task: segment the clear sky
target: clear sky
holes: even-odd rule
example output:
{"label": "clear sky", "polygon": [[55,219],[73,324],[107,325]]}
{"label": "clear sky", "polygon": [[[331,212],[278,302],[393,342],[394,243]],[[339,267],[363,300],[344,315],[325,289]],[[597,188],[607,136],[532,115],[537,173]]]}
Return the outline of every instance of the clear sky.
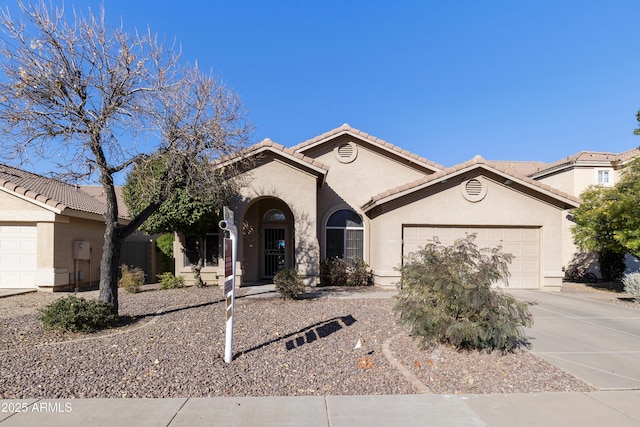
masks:
{"label": "clear sky", "polygon": [[[422,1],[332,0],[269,0],[259,1],[225,0],[104,0],[108,22],[118,23],[121,18],[126,29],[147,29],[181,42],[185,62],[198,61],[200,69],[210,69],[241,97],[255,126],[254,143],[267,137],[288,147],[346,123],[447,167],[479,155],[492,160],[537,160],[551,162],[583,150],[622,152],[640,145],[640,136],[633,136],[640,99],[640,54],[638,47],[640,0],[426,0]],[[102,1],[78,0],[75,6],[99,5]]]}

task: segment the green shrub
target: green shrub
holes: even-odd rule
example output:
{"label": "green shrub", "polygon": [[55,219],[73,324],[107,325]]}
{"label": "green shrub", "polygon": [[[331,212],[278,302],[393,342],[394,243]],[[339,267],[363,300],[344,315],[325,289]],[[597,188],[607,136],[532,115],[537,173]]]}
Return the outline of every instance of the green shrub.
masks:
{"label": "green shrub", "polygon": [[139,268],[130,268],[126,265],[124,263],[121,267],[121,277],[118,282],[118,286],[124,289],[128,293],[135,293],[139,292],[139,288],[145,283],[145,275],[143,271]]}
{"label": "green shrub", "polygon": [[297,299],[304,291],[304,285],[296,270],[291,268],[281,270],[275,275],[274,280],[275,286],[280,295],[284,299]]}
{"label": "green shrub", "polygon": [[320,265],[320,281],[322,286],[341,286],[347,283],[347,274],[346,267],[341,257],[332,257],[332,258],[328,258],[322,261]]}
{"label": "green shrub", "polygon": [[400,268],[401,281],[398,285],[398,299],[395,309],[399,316],[399,322],[409,326],[413,334],[421,339],[421,344],[426,347],[438,342],[448,343],[462,349],[512,350],[520,346],[529,346],[522,326],[531,326],[533,321],[526,304],[519,302],[513,297],[491,287],[493,283],[509,278],[508,265],[512,259],[512,255],[502,252],[501,247],[479,249],[473,242],[476,236],[472,234],[456,241],[452,246],[445,246],[437,242],[427,245],[416,253]]}
{"label": "green shrub", "polygon": [[636,272],[634,273],[630,273],[625,275],[622,280],[624,287],[625,292],[632,296],[636,301],[640,301],[640,273]]}
{"label": "green shrub", "polygon": [[320,267],[320,281],[323,286],[367,286],[373,284],[371,273],[367,264],[364,260],[356,257],[345,260],[339,257],[334,257],[322,261]]}
{"label": "green shrub", "polygon": [[88,300],[73,296],[69,296],[57,300],[48,305],[43,309],[38,309],[44,315],[40,318],[43,326],[49,329],[54,329],[66,331],[90,333],[102,329],[116,326],[118,322],[118,316],[112,310],[111,306],[103,302],[96,300]]}
{"label": "green shrub", "polygon": [[185,282],[184,277],[180,276],[174,276],[171,272],[166,272],[156,276],[160,280],[159,288],[160,290],[179,288],[185,288]]}

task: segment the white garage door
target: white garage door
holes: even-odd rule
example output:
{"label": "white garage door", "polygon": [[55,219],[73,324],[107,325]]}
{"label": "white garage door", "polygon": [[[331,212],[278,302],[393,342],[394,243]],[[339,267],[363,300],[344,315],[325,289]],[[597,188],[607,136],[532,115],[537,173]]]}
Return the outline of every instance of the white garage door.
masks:
{"label": "white garage door", "polygon": [[37,264],[37,230],[36,226],[23,225],[0,225],[0,288],[34,288]]}
{"label": "white garage door", "polygon": [[471,233],[477,233],[475,244],[479,247],[495,247],[501,244],[504,252],[510,253],[515,256],[509,268],[511,275],[509,282],[509,288],[534,289],[540,288],[540,236],[539,227],[462,227],[439,226],[403,226],[403,255],[406,256],[433,240],[433,236],[437,236],[442,244],[449,245],[453,243],[455,239],[461,238]]}

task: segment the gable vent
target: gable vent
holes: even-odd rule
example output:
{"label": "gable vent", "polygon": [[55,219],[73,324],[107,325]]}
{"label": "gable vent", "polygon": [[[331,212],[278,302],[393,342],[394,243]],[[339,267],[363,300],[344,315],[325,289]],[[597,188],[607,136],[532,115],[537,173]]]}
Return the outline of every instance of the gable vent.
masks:
{"label": "gable vent", "polygon": [[465,188],[468,195],[474,197],[479,196],[482,192],[482,183],[479,181],[475,179],[471,179],[466,183]]}
{"label": "gable vent", "polygon": [[334,153],[336,157],[340,162],[345,163],[349,163],[355,160],[357,153],[357,146],[352,142],[347,142],[338,145],[334,147]]}
{"label": "gable vent", "polygon": [[348,158],[352,156],[354,151],[354,147],[353,147],[349,144],[343,144],[338,147],[338,155],[343,158]]}
{"label": "gable vent", "polygon": [[467,200],[471,202],[478,202],[484,199],[487,193],[487,184],[483,178],[479,177],[480,178],[473,178],[469,180],[462,182],[459,187],[463,197]]}

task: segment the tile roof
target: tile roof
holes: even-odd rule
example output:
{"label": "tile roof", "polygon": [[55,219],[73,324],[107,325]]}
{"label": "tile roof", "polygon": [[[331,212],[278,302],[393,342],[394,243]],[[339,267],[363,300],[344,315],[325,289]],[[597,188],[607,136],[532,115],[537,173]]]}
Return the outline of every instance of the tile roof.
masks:
{"label": "tile roof", "polygon": [[388,151],[393,152],[412,161],[423,165],[435,170],[443,170],[444,166],[417,155],[390,143],[354,128],[346,123],[341,126],[299,144],[291,148],[293,151],[300,152],[316,145],[328,139],[333,138],[346,133],[356,136]]}
{"label": "tile roof", "polygon": [[533,174],[546,167],[547,163],[540,161],[519,161],[487,160],[488,164],[496,166],[496,167],[511,170],[515,173],[520,175],[529,176]]}
{"label": "tile roof", "polygon": [[319,168],[328,171],[330,167],[317,160],[307,156],[297,151],[292,148],[287,148],[280,144],[273,142],[271,139],[267,138],[250,148],[258,149],[265,147],[270,147],[277,151],[282,152],[290,156],[292,156],[302,161],[310,164]]}
{"label": "tile roof", "polygon": [[317,160],[279,144],[274,142],[270,138],[265,138],[264,140],[247,148],[238,153],[234,154],[227,158],[222,159],[216,162],[217,167],[223,167],[228,164],[234,162],[243,158],[247,158],[260,153],[266,150],[278,153],[299,163],[308,166],[325,175],[329,171],[329,166]]}
{"label": "tile roof", "polygon": [[101,202],[84,191],[80,187],[71,185],[55,179],[45,177],[2,164],[0,164],[0,186],[10,191],[47,205],[60,211],[68,209],[101,215],[105,212],[105,205]]}
{"label": "tile roof", "polygon": [[640,156],[640,148],[633,148],[635,149],[628,150],[619,154],[618,156],[618,160],[624,163],[639,156]]}
{"label": "tile roof", "polygon": [[587,164],[600,164],[608,166],[612,166],[617,162],[625,162],[636,157],[640,156],[640,149],[635,148],[621,153],[604,152],[586,151],[581,151],[572,155],[554,162],[545,165],[538,170],[531,173],[530,176],[539,175],[556,170],[560,170],[580,163]]}
{"label": "tile roof", "polygon": [[558,190],[548,185],[532,179],[518,172],[511,167],[506,167],[498,162],[489,162],[478,155],[468,161],[424,177],[401,186],[396,187],[379,194],[375,195],[363,206],[363,210],[367,211],[375,206],[390,200],[415,191],[428,186],[432,183],[445,180],[449,177],[471,169],[478,165],[481,165],[486,168],[508,176],[514,179],[522,182],[530,187],[549,193],[557,197],[571,202],[577,206],[580,202],[580,199],[567,193]]}
{"label": "tile roof", "polygon": [[[115,186],[116,199],[118,207],[119,216],[122,218],[129,218],[128,208],[124,200],[123,191],[123,186]],[[82,190],[98,200],[103,203],[106,203],[106,199],[104,195],[104,190],[102,186],[81,186]]]}

